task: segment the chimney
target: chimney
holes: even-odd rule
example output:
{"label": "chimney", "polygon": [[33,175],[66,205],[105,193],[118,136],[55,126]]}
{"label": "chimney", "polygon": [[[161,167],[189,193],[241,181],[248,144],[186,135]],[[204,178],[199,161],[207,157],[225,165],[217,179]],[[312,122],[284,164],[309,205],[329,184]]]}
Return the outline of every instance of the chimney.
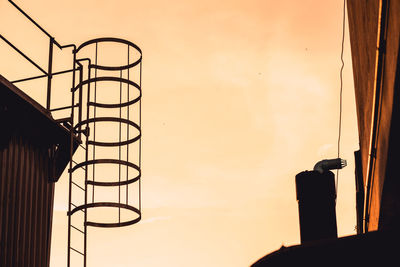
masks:
{"label": "chimney", "polygon": [[296,192],[299,210],[300,234],[302,244],[312,241],[331,238],[337,238],[337,230],[335,204],[336,204],[336,195],[334,175],[331,171],[325,170],[322,172],[316,170],[312,171],[305,171],[296,175]]}

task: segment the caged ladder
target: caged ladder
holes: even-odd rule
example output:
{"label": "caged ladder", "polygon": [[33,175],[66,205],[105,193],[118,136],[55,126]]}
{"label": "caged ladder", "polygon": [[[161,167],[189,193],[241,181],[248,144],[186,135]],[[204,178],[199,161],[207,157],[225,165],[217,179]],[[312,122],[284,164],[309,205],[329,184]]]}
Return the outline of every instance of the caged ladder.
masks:
{"label": "caged ladder", "polygon": [[[81,141],[79,153],[71,154],[69,172],[68,237],[67,266],[87,265],[88,226],[108,228],[127,226],[139,222],[141,218],[141,188],[140,184],[141,170],[141,84],[142,52],[138,46],[127,40],[115,38],[99,38],[88,41],[73,49],[74,65],[79,75],[73,75],[72,87],[71,142],[76,134]],[[115,61],[115,54],[111,57],[100,57],[102,48],[106,49],[115,46],[122,53],[126,53],[123,60],[117,64],[107,62]],[[115,210],[105,215],[102,209]]]}

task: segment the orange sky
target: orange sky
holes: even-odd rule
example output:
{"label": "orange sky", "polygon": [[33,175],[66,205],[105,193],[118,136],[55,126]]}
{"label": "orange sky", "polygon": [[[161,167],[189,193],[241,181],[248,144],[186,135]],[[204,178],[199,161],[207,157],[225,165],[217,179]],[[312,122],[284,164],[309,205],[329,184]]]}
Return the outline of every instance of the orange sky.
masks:
{"label": "orange sky", "polygon": [[[142,221],[135,225],[119,229],[89,229],[88,266],[247,266],[262,256],[284,245],[291,245],[300,243],[294,177],[298,172],[312,168],[319,159],[336,157],[338,125],[340,52],[343,2],[338,0],[322,1],[271,1],[267,0],[225,1],[132,1],[78,0],[60,1],[15,1],[63,44],[73,43],[78,44],[93,38],[107,36],[125,38],[137,44],[143,50],[142,155]],[[355,192],[353,152],[358,149],[358,139],[349,41],[347,33],[345,43],[345,67],[344,71],[342,157],[348,160],[349,166],[341,171],[337,204],[338,231],[341,236],[355,233]],[[46,68],[47,41],[4,0],[0,0],[0,32]],[[68,177],[65,173],[56,186],[51,259],[51,267],[66,266],[67,201]],[[10,80],[40,74],[10,50],[4,43],[0,43],[1,64],[0,73]],[[39,81],[19,87],[40,100],[43,92]],[[69,98],[69,83],[54,94],[55,102]],[[63,67],[64,58],[61,54],[56,67]]]}

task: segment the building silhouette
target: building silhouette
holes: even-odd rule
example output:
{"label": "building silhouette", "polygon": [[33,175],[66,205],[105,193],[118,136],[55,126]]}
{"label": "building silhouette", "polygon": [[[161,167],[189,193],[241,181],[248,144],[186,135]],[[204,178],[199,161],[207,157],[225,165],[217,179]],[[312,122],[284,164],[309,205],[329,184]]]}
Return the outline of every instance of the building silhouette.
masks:
{"label": "building silhouette", "polygon": [[[304,266],[398,266],[397,253],[400,248],[398,241],[400,236],[398,227],[400,223],[400,175],[398,150],[400,150],[400,66],[399,50],[400,46],[400,1],[380,0],[347,0],[347,7],[350,36],[359,138],[360,150],[355,152],[355,175],[356,191],[357,235],[335,238],[320,238],[316,236],[312,239],[297,246],[285,247],[267,255],[251,265],[255,267],[268,266],[287,266],[291,265]],[[307,218],[316,221],[320,220],[321,213],[316,212]],[[324,226],[319,225],[314,231],[320,231]],[[321,190],[316,184],[314,190]]]}
{"label": "building silhouette", "polygon": [[[52,218],[53,214],[54,186],[69,162],[70,148],[70,135],[68,130],[53,119],[47,110],[0,75],[0,121],[3,126],[0,132],[0,204],[0,266],[49,266]],[[75,152],[78,144],[76,139],[72,148]]]}

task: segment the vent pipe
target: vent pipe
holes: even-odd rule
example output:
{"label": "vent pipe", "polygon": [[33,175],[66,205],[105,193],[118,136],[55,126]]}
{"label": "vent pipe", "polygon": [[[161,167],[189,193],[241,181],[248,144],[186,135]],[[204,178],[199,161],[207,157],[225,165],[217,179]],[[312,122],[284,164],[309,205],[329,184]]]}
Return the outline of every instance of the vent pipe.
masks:
{"label": "vent pipe", "polygon": [[322,160],[315,165],[313,171],[305,171],[296,175],[296,192],[299,210],[300,235],[302,244],[312,241],[333,238],[337,238],[337,229],[335,205],[336,203],[336,194],[334,174],[328,170],[336,169],[340,169],[346,166],[346,161],[339,158],[338,159],[328,160]]}

